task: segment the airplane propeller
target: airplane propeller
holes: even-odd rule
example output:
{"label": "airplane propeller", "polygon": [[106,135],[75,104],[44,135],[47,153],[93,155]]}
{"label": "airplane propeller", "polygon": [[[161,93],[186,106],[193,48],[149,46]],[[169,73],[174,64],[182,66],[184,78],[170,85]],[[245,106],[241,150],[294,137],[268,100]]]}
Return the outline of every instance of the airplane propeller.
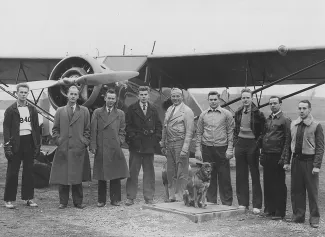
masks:
{"label": "airplane propeller", "polygon": [[130,79],[139,75],[139,72],[131,71],[111,71],[109,72],[100,73],[92,74],[87,74],[82,76],[78,78],[69,78],[63,79],[64,81],[67,79],[70,81],[70,79],[76,83],[88,85],[94,85],[94,86],[102,84],[108,84],[123,81]]}
{"label": "airplane propeller", "polygon": [[[131,71],[111,71],[107,72],[90,74],[83,75],[79,77],[68,77],[59,79],[58,81],[54,80],[44,80],[29,82],[25,82],[30,86],[30,90],[34,90],[47,88],[55,86],[68,86],[74,84],[92,85],[95,86],[102,84],[107,84],[124,81],[130,79],[139,75],[139,72]],[[16,91],[16,85],[9,85],[5,88],[10,91]]]}

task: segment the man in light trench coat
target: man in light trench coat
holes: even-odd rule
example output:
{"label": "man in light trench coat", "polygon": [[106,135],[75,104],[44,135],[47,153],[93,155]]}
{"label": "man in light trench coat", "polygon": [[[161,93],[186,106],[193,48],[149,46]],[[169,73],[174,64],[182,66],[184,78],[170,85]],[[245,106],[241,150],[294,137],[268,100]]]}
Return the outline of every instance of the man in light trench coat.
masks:
{"label": "man in light trench coat", "polygon": [[86,206],[82,204],[83,198],[83,193],[82,182],[91,180],[91,175],[89,155],[87,149],[90,139],[90,115],[88,109],[85,107],[77,104],[77,100],[79,97],[79,89],[74,85],[69,88],[68,95],[68,102],[66,106],[58,108],[56,112],[52,131],[55,142],[58,147],[55,154],[51,171],[50,180],[50,184],[59,184],[60,209],[66,208],[68,203],[70,185],[72,185],[72,195],[73,203],[76,208],[82,209]]}
{"label": "man in light trench coat", "polygon": [[98,180],[98,207],[104,207],[106,203],[107,181],[110,180],[110,199],[111,205],[118,206],[121,199],[121,179],[129,177],[129,172],[125,158],[121,146],[125,140],[125,115],[123,111],[114,107],[117,95],[114,89],[108,89],[105,96],[106,104],[101,108],[96,109],[92,115],[91,126],[91,137],[90,150],[95,156],[94,160],[93,177],[94,179]]}

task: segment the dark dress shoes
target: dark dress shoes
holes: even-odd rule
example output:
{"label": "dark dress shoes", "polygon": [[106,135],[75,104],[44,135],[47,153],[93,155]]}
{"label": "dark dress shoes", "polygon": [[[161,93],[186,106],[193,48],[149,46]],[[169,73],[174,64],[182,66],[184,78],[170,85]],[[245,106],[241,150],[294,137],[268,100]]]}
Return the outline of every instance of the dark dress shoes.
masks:
{"label": "dark dress shoes", "polygon": [[63,204],[60,204],[59,207],[59,209],[63,209],[67,208],[67,205]]}
{"label": "dark dress shoes", "polygon": [[127,199],[126,203],[125,204],[126,206],[130,206],[134,204],[134,201],[131,199]]}
{"label": "dark dress shoes", "polygon": [[317,223],[310,223],[310,226],[313,228],[318,228],[319,226],[319,224]]}
{"label": "dark dress shoes", "polygon": [[99,203],[101,202],[97,203],[97,207],[103,207],[107,204],[105,203]]}
{"label": "dark dress shoes", "polygon": [[272,216],[272,218],[270,219],[275,220],[282,220],[285,218],[282,216]]}
{"label": "dark dress shoes", "polygon": [[81,204],[75,204],[74,206],[79,209],[84,209],[86,206],[87,205]]}
{"label": "dark dress shoes", "polygon": [[272,213],[268,212],[265,212],[258,215],[260,216],[258,217],[271,218],[274,216],[274,213],[270,212]]}
{"label": "dark dress shoes", "polygon": [[146,199],[145,204],[150,205],[154,204],[153,203],[153,200],[147,200]]}
{"label": "dark dress shoes", "polygon": [[111,205],[116,206],[120,206],[120,203],[117,201],[111,201]]}

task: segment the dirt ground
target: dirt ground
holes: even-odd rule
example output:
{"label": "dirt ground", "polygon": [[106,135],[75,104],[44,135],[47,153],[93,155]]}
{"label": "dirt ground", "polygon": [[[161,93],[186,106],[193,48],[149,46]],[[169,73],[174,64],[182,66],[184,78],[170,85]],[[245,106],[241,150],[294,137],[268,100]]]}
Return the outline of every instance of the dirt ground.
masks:
{"label": "dirt ground", "polygon": [[[62,210],[58,210],[58,192],[56,187],[35,190],[35,201],[39,204],[39,208],[29,208],[20,199],[20,189],[18,190],[17,203],[17,208],[13,210],[7,209],[1,205],[0,210],[0,237],[19,236],[76,236],[80,237],[97,236],[209,236],[243,236],[247,237],[274,236],[325,236],[325,226],[324,222],[325,208],[324,198],[325,192],[324,167],[320,177],[320,185],[319,200],[321,216],[320,228],[316,229],[311,228],[308,223],[309,212],[307,208],[306,224],[296,224],[279,221],[264,219],[252,214],[251,209],[247,214],[195,224],[184,216],[168,213],[163,213],[151,210],[143,210],[142,207],[144,203],[142,193],[142,173],[140,173],[138,195],[135,205],[128,207],[124,205],[126,197],[125,192],[125,179],[122,183],[122,206],[114,207],[108,204],[105,208],[97,208],[97,181],[82,184],[84,189],[84,203],[88,206],[84,209],[80,210],[72,207],[70,199],[69,208]],[[166,158],[157,155],[155,159],[156,177],[156,189],[155,202],[163,202],[164,190],[161,179],[161,168]],[[1,147],[0,152],[0,198],[3,199],[6,168],[6,161]],[[288,172],[287,176],[288,192],[288,199],[287,216],[291,216],[290,189],[290,176]],[[238,205],[235,194],[235,172],[233,168],[231,174],[234,192],[234,206]],[[125,149],[126,158],[129,154]],[[52,148],[46,146],[44,150]]]}

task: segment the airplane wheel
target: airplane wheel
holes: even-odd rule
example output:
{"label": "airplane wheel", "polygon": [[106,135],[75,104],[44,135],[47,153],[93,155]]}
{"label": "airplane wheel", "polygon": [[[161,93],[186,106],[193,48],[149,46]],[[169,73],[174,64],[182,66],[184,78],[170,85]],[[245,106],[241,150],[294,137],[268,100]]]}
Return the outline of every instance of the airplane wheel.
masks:
{"label": "airplane wheel", "polygon": [[38,163],[38,162],[34,164],[33,169],[34,183],[34,187],[38,189],[44,188],[49,186],[49,181],[51,169],[51,166],[47,164],[43,163]]}

